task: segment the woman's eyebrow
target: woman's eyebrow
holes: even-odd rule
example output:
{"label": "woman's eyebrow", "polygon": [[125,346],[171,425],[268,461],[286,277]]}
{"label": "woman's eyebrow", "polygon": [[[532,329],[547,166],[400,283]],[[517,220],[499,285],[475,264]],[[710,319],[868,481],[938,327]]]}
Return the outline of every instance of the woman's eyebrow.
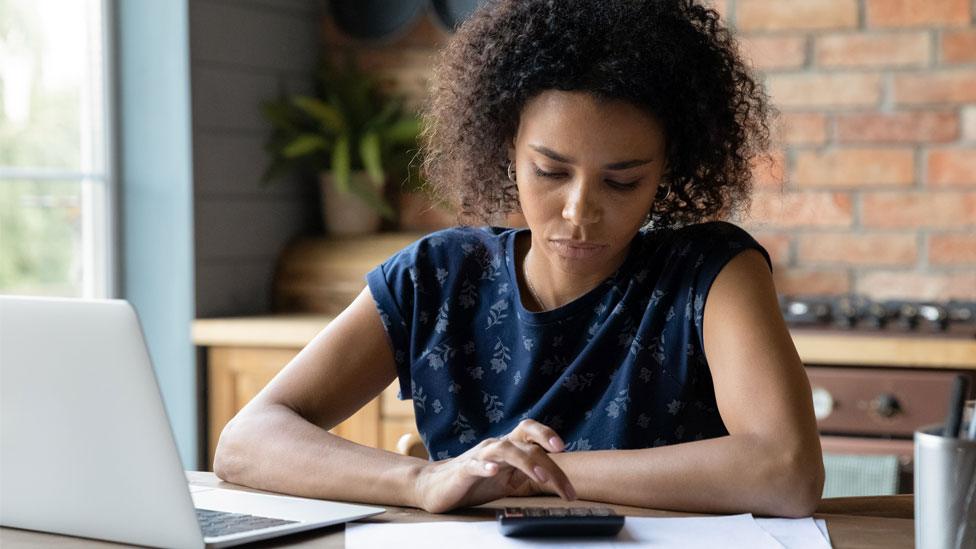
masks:
{"label": "woman's eyebrow", "polygon": [[[654,159],[634,159],[631,160],[616,162],[604,165],[604,169],[613,170],[622,170],[631,168],[650,163]],[[530,148],[556,161],[571,164],[574,160],[558,153],[542,145],[529,144]]]}

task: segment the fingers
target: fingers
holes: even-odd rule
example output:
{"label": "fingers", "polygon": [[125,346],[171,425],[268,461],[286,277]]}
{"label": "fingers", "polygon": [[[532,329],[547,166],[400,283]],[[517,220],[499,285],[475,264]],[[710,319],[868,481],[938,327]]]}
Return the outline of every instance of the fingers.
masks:
{"label": "fingers", "polygon": [[506,439],[496,439],[487,441],[475,460],[482,463],[478,466],[472,466],[480,471],[476,473],[480,476],[492,476],[506,464],[519,470],[540,485],[548,485],[563,498],[569,500],[576,499],[576,492],[568,478],[559,466],[550,458],[545,450],[535,443],[522,443]]}
{"label": "fingers", "polygon": [[561,452],[565,449],[565,445],[561,438],[555,430],[537,421],[530,419],[525,419],[520,422],[513,431],[505,437],[520,442],[529,442],[537,444],[547,451],[556,453]]}

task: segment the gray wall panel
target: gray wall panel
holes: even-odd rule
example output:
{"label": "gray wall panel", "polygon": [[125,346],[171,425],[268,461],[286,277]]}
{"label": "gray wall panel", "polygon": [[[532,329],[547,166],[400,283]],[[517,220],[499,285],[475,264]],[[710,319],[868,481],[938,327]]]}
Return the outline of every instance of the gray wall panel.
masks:
{"label": "gray wall panel", "polygon": [[249,196],[258,200],[263,200],[269,197],[281,198],[286,197],[301,199],[308,194],[306,187],[315,183],[297,181],[295,178],[286,178],[264,185],[260,183],[260,177],[269,162],[263,148],[265,137],[257,135],[203,131],[198,131],[194,138],[194,144],[198,152],[194,159],[195,195],[203,197],[218,195]]}
{"label": "gray wall panel", "polygon": [[305,232],[307,225],[315,219],[308,216],[309,205],[301,201],[289,200],[261,200],[230,198],[198,199],[196,203],[195,213],[197,253],[198,260],[217,258],[266,258],[274,260],[286,243],[296,236]]}
{"label": "gray wall panel", "polygon": [[282,88],[289,93],[310,91],[315,62],[318,56],[322,3],[317,0],[266,1],[262,0],[192,0],[189,5],[193,126],[196,317],[228,316],[270,313],[270,296],[274,263],[285,245],[296,236],[319,232],[317,190],[312,186],[288,180],[264,189],[257,182],[268,161],[262,147],[270,129],[258,110],[262,101],[276,97]]}
{"label": "gray wall panel", "polygon": [[315,60],[318,54],[319,41],[318,36],[320,17],[314,13],[300,14],[289,8],[276,10],[272,6],[204,1],[194,1],[190,5],[191,29],[195,49],[190,53],[193,61],[213,61],[238,65],[304,72]]}
{"label": "gray wall panel", "polygon": [[211,291],[198,296],[198,307],[209,311],[213,316],[226,316],[266,314],[271,304],[272,283],[274,262],[266,260],[253,261],[243,260],[232,260],[224,262],[213,261],[198,263],[196,271],[196,283],[201,286],[211,288],[221,287],[221,291]]}

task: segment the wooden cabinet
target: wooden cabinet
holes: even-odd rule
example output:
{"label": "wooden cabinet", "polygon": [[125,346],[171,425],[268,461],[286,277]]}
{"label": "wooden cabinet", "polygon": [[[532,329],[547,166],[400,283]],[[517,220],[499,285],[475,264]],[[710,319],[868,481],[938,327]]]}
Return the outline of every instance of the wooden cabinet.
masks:
{"label": "wooden cabinet", "polygon": [[[196,320],[193,327],[193,340],[196,345],[206,348],[205,374],[208,394],[205,405],[207,417],[206,437],[207,467],[212,468],[214,451],[220,432],[229,420],[268,383],[335,315],[341,312],[364,289],[366,273],[394,253],[420,237],[421,233],[382,233],[354,237],[298,239],[283,250],[276,267],[273,296],[274,310],[290,316],[258,317]],[[330,431],[358,443],[394,451],[398,440],[403,434],[416,433],[412,403],[396,400],[396,381],[378,397]]]}
{"label": "wooden cabinet", "polygon": [[[277,329],[262,329],[258,326],[271,327],[275,322],[255,322],[251,319],[199,320],[194,323],[194,339],[197,344],[206,347],[205,372],[207,387],[206,411],[207,417],[207,470],[212,468],[215,447],[224,426],[242,408],[291,360],[318,329],[325,325],[327,319],[315,317],[281,322]],[[411,401],[401,401],[396,398],[399,383],[395,381],[378,396],[353,415],[329,431],[359,444],[395,451],[398,439],[409,432],[418,438]],[[259,346],[270,341],[278,346]],[[291,338],[291,347],[284,339]]]}

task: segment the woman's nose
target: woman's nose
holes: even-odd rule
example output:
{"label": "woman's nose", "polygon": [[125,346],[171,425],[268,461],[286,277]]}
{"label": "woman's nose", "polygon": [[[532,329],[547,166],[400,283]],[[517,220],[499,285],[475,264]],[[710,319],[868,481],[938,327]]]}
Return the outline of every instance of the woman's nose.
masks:
{"label": "woman's nose", "polygon": [[601,213],[599,204],[596,203],[593,189],[591,187],[592,183],[585,181],[578,181],[573,184],[570,190],[562,211],[563,218],[578,226],[594,224],[600,220]]}

